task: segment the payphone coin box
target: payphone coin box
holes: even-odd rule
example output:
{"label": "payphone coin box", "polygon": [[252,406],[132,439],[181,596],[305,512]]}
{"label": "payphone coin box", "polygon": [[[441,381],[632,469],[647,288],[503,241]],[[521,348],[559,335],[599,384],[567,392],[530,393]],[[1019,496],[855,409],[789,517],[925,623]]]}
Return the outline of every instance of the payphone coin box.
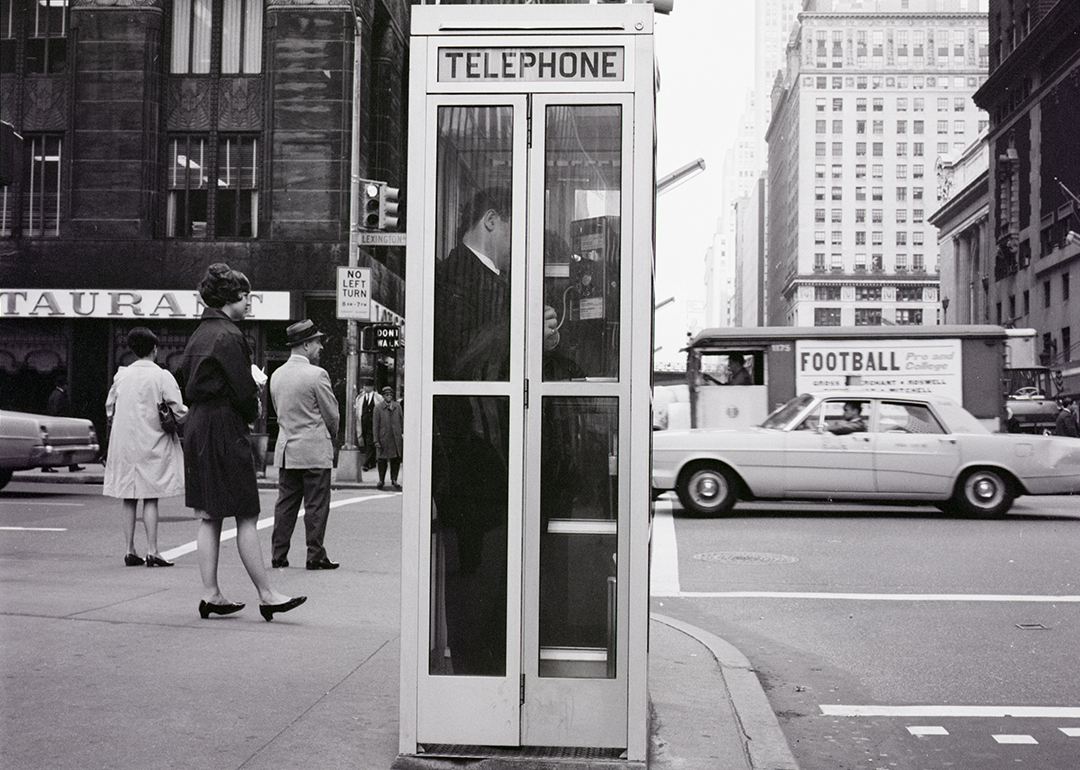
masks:
{"label": "payphone coin box", "polygon": [[413,5],[411,46],[405,371],[407,375],[404,450],[416,477],[403,491],[400,752],[404,758],[460,757],[482,745],[503,751],[596,752],[595,757],[644,768],[648,741],[647,700],[648,562],[649,558],[655,73],[652,6],[645,4]]}

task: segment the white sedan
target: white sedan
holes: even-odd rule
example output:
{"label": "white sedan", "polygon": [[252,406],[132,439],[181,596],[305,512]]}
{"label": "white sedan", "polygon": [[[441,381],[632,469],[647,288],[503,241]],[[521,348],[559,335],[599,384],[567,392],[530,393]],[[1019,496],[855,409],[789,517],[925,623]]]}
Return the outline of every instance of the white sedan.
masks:
{"label": "white sedan", "polygon": [[99,457],[100,447],[93,424],[89,419],[49,416],[11,411],[0,411],[0,489],[11,480],[14,471],[43,467],[53,467],[94,461]]}
{"label": "white sedan", "polygon": [[666,430],[653,433],[653,494],[674,490],[688,513],[701,516],[723,515],[740,499],[782,499],[928,503],[970,515],[993,516],[1006,513],[1018,495],[1080,494],[1080,439],[991,433],[953,400],[936,396],[914,397],[876,392],[837,391],[800,395],[772,412],[760,426],[741,430]]}

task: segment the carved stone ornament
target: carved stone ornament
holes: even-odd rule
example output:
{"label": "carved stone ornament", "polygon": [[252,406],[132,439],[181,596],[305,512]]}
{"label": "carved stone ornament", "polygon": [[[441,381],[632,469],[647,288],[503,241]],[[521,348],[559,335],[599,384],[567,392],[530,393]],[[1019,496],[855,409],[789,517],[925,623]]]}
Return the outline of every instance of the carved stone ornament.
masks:
{"label": "carved stone ornament", "polygon": [[119,8],[145,8],[164,9],[164,0],[71,0],[71,8],[89,8],[96,9],[112,7]]}
{"label": "carved stone ornament", "polygon": [[340,0],[265,0],[265,5],[267,9],[278,7],[294,7],[313,6],[350,8],[351,4]]}

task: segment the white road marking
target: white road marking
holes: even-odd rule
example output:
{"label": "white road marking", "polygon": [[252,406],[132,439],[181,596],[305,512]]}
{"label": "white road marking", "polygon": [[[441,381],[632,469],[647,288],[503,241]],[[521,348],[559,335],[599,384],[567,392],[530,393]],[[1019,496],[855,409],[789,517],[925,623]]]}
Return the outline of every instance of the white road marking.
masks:
{"label": "white road marking", "polygon": [[[331,509],[355,503],[400,496],[397,493],[392,493],[348,498],[330,502]],[[192,541],[161,553],[162,558],[169,561],[197,550],[197,541]],[[259,519],[257,523],[257,529],[261,530],[273,526],[274,520],[272,516],[268,518]],[[221,532],[221,543],[236,537],[237,531],[235,527]],[[297,518],[304,517],[305,510],[302,505]]]}
{"label": "white road marking", "polygon": [[677,542],[672,512],[672,506],[670,501],[656,501],[652,525],[651,552],[650,592],[652,596],[681,596],[680,591]]}
{"label": "white road marking", "polygon": [[687,592],[679,592],[678,596],[686,598],[749,599],[800,599],[866,601],[933,602],[1008,602],[1031,603],[1080,603],[1080,595],[1033,595],[979,594],[920,594],[789,592],[736,591],[730,592]]}
{"label": "white road marking", "polygon": [[992,735],[993,739],[1000,744],[1019,744],[1034,745],[1039,742],[1032,736],[1028,735]]}
{"label": "white road marking", "polygon": [[16,500],[0,500],[0,503],[9,505],[14,507],[31,506],[66,507],[84,507],[85,503],[63,502],[35,501]]}
{"label": "white road marking", "polygon": [[1066,736],[1071,737],[1080,737],[1080,726],[1075,728],[1059,728]]}
{"label": "white road marking", "polygon": [[871,716],[894,717],[931,717],[935,718],[954,717],[997,718],[1009,717],[1024,718],[1080,718],[1080,707],[1008,706],[970,706],[924,705],[894,706],[872,705],[820,704],[822,715],[856,717]]}
{"label": "white road marking", "polygon": [[47,532],[67,532],[66,528],[29,527],[7,526],[0,526],[0,530],[7,531]]}
{"label": "white road marking", "polygon": [[947,735],[949,734],[945,728],[940,726],[908,726],[907,729],[912,735],[920,736],[937,735]]}

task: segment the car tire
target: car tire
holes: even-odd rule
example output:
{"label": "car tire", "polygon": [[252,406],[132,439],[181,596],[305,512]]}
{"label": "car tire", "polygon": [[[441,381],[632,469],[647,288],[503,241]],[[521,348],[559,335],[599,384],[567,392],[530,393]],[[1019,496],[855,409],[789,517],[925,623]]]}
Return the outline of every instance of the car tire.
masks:
{"label": "car tire", "polygon": [[999,471],[987,468],[970,470],[963,475],[957,484],[954,501],[955,507],[963,514],[970,516],[1001,516],[1009,510],[1015,497],[1009,479]]}
{"label": "car tire", "polygon": [[3,489],[10,481],[13,475],[13,469],[0,469],[0,489]]}
{"label": "car tire", "polygon": [[714,517],[726,514],[734,507],[737,498],[738,480],[733,472],[719,464],[705,462],[690,465],[680,475],[676,489],[677,496],[686,512],[690,515],[704,517]]}

